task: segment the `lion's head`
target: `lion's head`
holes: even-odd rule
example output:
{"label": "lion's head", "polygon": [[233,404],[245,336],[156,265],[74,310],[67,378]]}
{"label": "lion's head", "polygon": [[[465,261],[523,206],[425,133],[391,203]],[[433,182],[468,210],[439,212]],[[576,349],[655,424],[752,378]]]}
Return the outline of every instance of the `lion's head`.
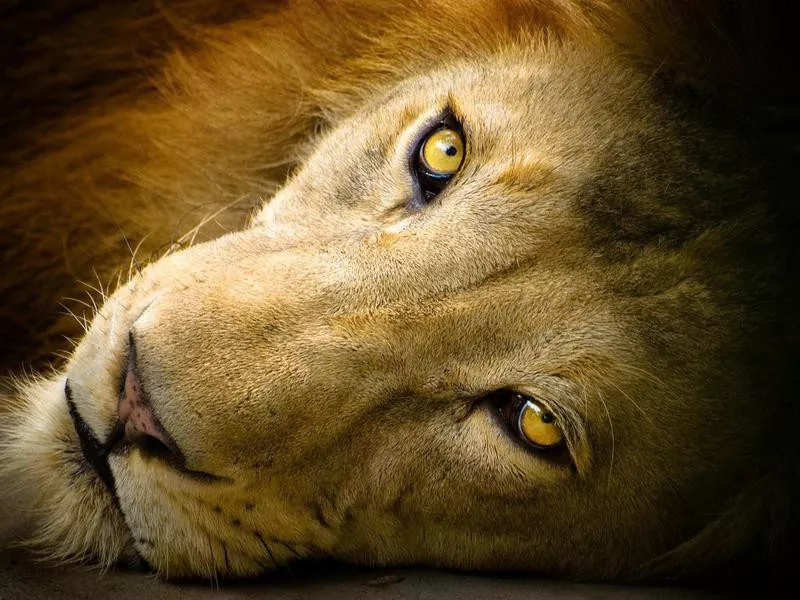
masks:
{"label": "lion's head", "polygon": [[469,52],[378,81],[317,134],[303,163],[240,231],[172,253],[136,274],[106,301],[63,370],[22,388],[7,429],[2,465],[36,515],[32,537],[63,559],[92,555],[107,562],[140,557],[163,576],[252,575],[296,559],[327,556],[368,564],[434,564],[461,568],[520,569],[595,578],[629,577],[697,570],[726,560],[754,539],[769,510],[764,481],[772,471],[764,455],[775,426],[780,363],[769,350],[777,332],[780,237],[746,142],[662,89],[658,80],[602,39],[556,38],[539,31],[493,42],[494,51]]}

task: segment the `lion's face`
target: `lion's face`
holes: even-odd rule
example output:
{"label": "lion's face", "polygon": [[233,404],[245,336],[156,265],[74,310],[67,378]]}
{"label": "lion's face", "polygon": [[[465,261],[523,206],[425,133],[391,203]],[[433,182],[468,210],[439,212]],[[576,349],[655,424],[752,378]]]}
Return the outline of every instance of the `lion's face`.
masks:
{"label": "lion's face", "polygon": [[[96,554],[106,559],[139,555],[163,575],[253,574],[300,557],[330,556],[362,563],[422,563],[471,568],[520,568],[597,577],[643,573],[659,558],[694,537],[722,514],[753,468],[746,449],[757,445],[763,418],[748,406],[748,385],[735,351],[737,303],[731,294],[738,282],[721,284],[711,274],[726,267],[704,193],[717,194],[727,183],[712,176],[715,152],[699,153],[709,135],[678,119],[656,101],[648,80],[622,66],[578,51],[553,49],[532,56],[514,51],[407,80],[322,137],[314,153],[244,231],[172,254],[149,266],[107,301],[61,377],[27,390],[36,397],[14,441],[17,467],[40,480],[41,539],[65,555]],[[435,196],[421,193],[418,149],[444,123],[455,124],[464,141],[463,163]],[[521,398],[544,412],[542,449],[527,443],[516,426]],[[80,452],[76,424],[86,445],[107,446],[113,496]],[[150,404],[120,441],[120,410]],[[65,398],[65,383],[74,406],[71,419]]]}

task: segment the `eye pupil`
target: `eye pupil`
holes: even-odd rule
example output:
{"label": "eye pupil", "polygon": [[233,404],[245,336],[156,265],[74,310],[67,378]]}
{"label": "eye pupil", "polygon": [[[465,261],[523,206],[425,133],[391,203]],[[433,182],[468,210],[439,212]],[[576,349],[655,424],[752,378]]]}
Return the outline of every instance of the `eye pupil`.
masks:
{"label": "eye pupil", "polygon": [[445,151],[445,153],[449,156],[454,156],[458,153],[458,149],[454,146],[450,145]]}
{"label": "eye pupil", "polygon": [[549,424],[554,422],[555,418],[552,413],[546,412],[541,415],[541,419],[543,423]]}

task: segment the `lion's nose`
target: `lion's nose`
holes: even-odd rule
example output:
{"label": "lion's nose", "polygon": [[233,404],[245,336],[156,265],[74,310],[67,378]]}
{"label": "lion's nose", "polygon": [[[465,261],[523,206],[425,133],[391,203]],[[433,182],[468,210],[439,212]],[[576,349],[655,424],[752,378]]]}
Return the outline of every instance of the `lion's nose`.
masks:
{"label": "lion's nose", "polygon": [[183,462],[183,455],[177,445],[158,419],[144,387],[137,369],[137,358],[135,342],[132,334],[130,340],[130,350],[127,368],[124,378],[124,384],[118,405],[118,412],[120,421],[124,429],[124,437],[128,442],[138,445],[151,452],[162,454],[167,453],[180,462]]}

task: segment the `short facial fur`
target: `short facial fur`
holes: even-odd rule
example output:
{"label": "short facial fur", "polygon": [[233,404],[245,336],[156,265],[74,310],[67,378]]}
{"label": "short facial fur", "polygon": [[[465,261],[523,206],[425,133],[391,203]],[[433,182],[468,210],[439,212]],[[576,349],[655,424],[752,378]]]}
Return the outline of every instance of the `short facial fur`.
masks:
{"label": "short facial fur", "polygon": [[[132,131],[131,149],[119,150],[123,186],[107,185],[116,206],[138,193],[151,198],[136,205],[142,221],[166,189],[187,203],[195,186],[213,197],[217,153],[230,152],[231,169],[216,180],[228,196],[249,187],[236,153],[254,176],[279,160],[298,164],[274,195],[260,194],[245,228],[168,254],[130,277],[100,308],[74,352],[55,374],[22,383],[10,398],[1,454],[3,488],[34,515],[29,539],[62,560],[91,557],[105,563],[140,558],[165,577],[254,575],[294,560],[327,556],[364,564],[426,564],[471,569],[519,569],[599,580],[691,573],[724,563],[754,541],[769,519],[774,472],[768,452],[780,413],[785,363],[773,353],[784,313],[783,232],[747,140],[672,93],[586,14],[534,2],[518,30],[488,29],[491,10],[442,4],[432,13],[465,37],[456,45],[404,60],[406,27],[386,26],[383,45],[333,66],[339,84],[303,79],[302,56],[286,59],[299,73],[296,96],[278,84],[279,55],[269,45],[238,54],[232,49],[254,43],[253,31],[294,31],[304,19],[254,20],[187,57],[176,53],[161,77],[165,95],[121,111],[114,132]],[[183,455],[179,467],[134,444],[119,446],[107,458],[114,481],[110,492],[84,458],[64,394],[67,383],[75,409],[101,443],[119,423],[120,380],[135,347],[136,368],[154,412]],[[431,203],[417,203],[411,157],[418,140],[447,112],[463,126],[468,153],[458,174]],[[500,389],[533,396],[558,415],[568,442],[557,457],[525,448],[501,423],[488,397]],[[301,113],[258,114],[280,100]],[[192,178],[204,151],[211,183]],[[175,163],[155,160],[137,144],[151,144]],[[215,87],[202,73],[228,73]],[[213,141],[197,149],[198,130]],[[237,67],[248,86],[235,85]]]}

